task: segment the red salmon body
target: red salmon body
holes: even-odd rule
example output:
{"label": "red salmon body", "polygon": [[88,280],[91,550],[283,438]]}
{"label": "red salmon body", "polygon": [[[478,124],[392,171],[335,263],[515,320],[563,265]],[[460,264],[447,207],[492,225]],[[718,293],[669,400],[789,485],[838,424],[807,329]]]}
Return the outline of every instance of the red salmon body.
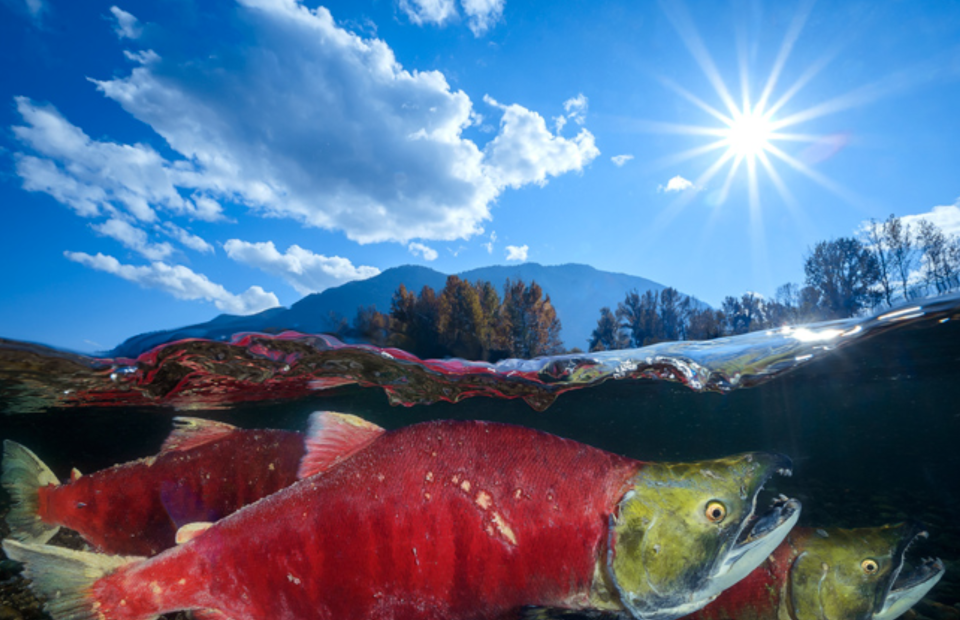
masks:
{"label": "red salmon body", "polygon": [[219,520],[246,505],[292,484],[297,478],[297,469],[304,452],[303,436],[297,433],[271,430],[244,430],[217,423],[191,419],[201,430],[175,431],[157,456],[119,465],[60,484],[41,487],[38,493],[38,517],[47,524],[63,526],[78,531],[91,545],[104,552],[125,555],[153,555],[174,545],[177,528],[190,522]]}
{"label": "red salmon body", "polygon": [[91,590],[102,618],[136,620],[179,609],[213,608],[236,620],[248,618],[309,619],[440,619],[489,618],[514,613],[523,605],[575,607],[585,606],[609,517],[643,463],[531,429],[493,423],[444,421],[426,423],[387,432],[342,464],[289,487],[218,522],[190,542],[144,562],[127,565],[96,582]]}

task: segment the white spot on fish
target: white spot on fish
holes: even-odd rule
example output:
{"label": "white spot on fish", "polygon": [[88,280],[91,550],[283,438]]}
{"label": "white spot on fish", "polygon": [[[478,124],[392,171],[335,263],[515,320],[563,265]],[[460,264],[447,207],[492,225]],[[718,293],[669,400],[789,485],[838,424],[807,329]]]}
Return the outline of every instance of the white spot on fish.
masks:
{"label": "white spot on fish", "polygon": [[271,462],[268,467],[269,472],[270,471],[274,471],[275,469],[275,464],[272,462]]}
{"label": "white spot on fish", "polygon": [[461,488],[464,492],[469,492],[471,488],[471,484],[468,480],[464,480],[461,485],[460,484]]}
{"label": "white spot on fish", "polygon": [[503,517],[498,512],[494,512],[492,518],[494,523],[501,534],[511,545],[516,546],[517,542],[516,536],[512,529]]}
{"label": "white spot on fish", "polygon": [[293,574],[288,573],[287,577],[288,581],[289,581],[297,585],[301,585],[301,580],[293,575]]}
{"label": "white spot on fish", "polygon": [[492,503],[492,499],[490,495],[484,491],[480,491],[477,495],[475,500],[478,506],[485,510],[489,508]]}
{"label": "white spot on fish", "polygon": [[432,471],[428,471],[425,476],[425,480],[428,482],[432,482],[434,479],[434,475]]}

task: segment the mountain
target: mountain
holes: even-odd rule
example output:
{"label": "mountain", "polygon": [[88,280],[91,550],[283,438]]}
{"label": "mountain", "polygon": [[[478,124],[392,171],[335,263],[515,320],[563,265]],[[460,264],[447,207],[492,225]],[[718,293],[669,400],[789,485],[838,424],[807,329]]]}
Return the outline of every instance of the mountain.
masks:
{"label": "mountain", "polygon": [[[309,333],[328,331],[336,327],[331,315],[352,320],[358,307],[373,305],[381,312],[389,312],[392,296],[401,283],[416,294],[426,285],[439,292],[445,284],[447,275],[426,267],[408,265],[388,269],[370,279],[354,281],[305,297],[288,308],[278,307],[248,316],[221,315],[206,323],[137,335],[125,341],[105,355],[113,357],[133,357],[163,343],[186,338],[227,339],[235,333],[246,331],[280,331],[288,329]],[[480,280],[490,281],[501,293],[506,279],[536,281],[551,298],[562,325],[561,335],[567,348],[579,347],[585,349],[603,306],[614,308],[632,289],[661,291],[667,286],[641,277],[603,271],[581,264],[546,266],[534,263],[516,265],[483,267],[459,273],[460,277],[472,282]]]}

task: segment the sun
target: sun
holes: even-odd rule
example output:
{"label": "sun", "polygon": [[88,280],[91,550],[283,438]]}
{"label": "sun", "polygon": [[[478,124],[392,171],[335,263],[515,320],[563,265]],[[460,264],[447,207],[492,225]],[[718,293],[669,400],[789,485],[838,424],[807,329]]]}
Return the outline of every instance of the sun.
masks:
{"label": "sun", "polygon": [[756,109],[745,108],[739,115],[735,115],[725,132],[725,138],[730,152],[737,157],[748,158],[752,159],[770,150],[771,145],[770,141],[776,137],[773,128],[772,122]]}
{"label": "sun", "polygon": [[[735,98],[708,51],[683,3],[679,1],[662,6],[684,44],[693,56],[716,95],[721,105],[712,105],[689,90],[665,77],[659,77],[662,83],[711,117],[716,124],[649,123],[651,131],[709,137],[707,143],[663,158],[654,165],[658,167],[671,167],[689,160],[720,153],[690,184],[697,191],[680,194],[675,203],[660,219],[671,219],[699,193],[714,206],[724,205],[736,187],[734,183],[739,171],[745,173],[749,207],[752,216],[758,221],[761,208],[760,175],[766,176],[787,207],[798,216],[803,208],[789,190],[777,167],[784,166],[804,176],[850,203],[858,202],[856,195],[811,166],[811,153],[824,144],[845,143],[841,134],[817,134],[797,132],[796,127],[817,118],[864,104],[870,99],[860,88],[791,113],[784,112],[793,99],[828,63],[833,56],[829,52],[802,71],[793,84],[781,90],[777,86],[791,52],[803,29],[813,3],[802,3],[787,30],[762,89],[751,95],[756,76],[750,75],[746,41],[738,39],[740,96]],[[801,143],[799,156],[792,155],[786,143]],[[778,98],[773,95],[779,89],[782,93]]]}

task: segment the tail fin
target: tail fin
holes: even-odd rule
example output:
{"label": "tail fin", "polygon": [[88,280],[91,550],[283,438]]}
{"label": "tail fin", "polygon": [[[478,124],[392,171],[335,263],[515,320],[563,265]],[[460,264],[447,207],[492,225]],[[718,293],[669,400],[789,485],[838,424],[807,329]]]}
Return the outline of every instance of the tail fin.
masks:
{"label": "tail fin", "polygon": [[123,565],[144,559],[99,554],[71,550],[55,546],[15,542],[9,539],[3,541],[2,547],[8,557],[25,565],[24,576],[31,581],[33,592],[46,600],[44,608],[55,620],[103,620],[103,614],[99,611],[100,603],[93,598],[91,587],[95,582]]}
{"label": "tail fin", "polygon": [[57,533],[60,527],[43,522],[38,512],[39,506],[38,495],[39,489],[50,484],[58,485],[59,481],[46,465],[31,451],[25,447],[10,440],[4,440],[4,451],[0,483],[11,495],[12,505],[6,518],[11,530],[11,536],[20,541],[40,544],[45,543]]}

